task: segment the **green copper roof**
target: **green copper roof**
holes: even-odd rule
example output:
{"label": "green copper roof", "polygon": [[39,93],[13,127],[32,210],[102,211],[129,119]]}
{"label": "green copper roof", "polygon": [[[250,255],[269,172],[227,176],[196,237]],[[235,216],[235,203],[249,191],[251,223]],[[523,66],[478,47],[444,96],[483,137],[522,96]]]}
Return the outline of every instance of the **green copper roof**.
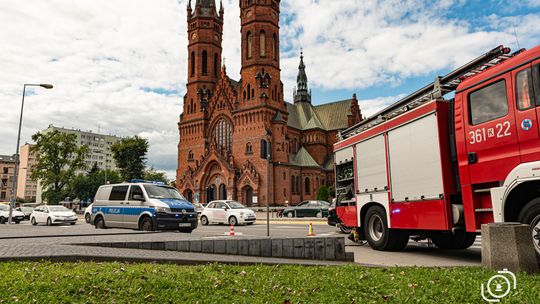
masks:
{"label": "green copper roof", "polygon": [[352,99],[345,100],[314,106],[311,103],[301,102],[294,104],[286,103],[289,112],[288,121],[288,126],[301,130],[305,130],[319,128],[328,131],[348,128],[348,119],[347,115],[351,115],[351,105]]}
{"label": "green copper roof", "polygon": [[303,146],[296,154],[290,157],[291,161],[292,166],[293,165],[305,167],[320,167],[317,163],[309,153]]}

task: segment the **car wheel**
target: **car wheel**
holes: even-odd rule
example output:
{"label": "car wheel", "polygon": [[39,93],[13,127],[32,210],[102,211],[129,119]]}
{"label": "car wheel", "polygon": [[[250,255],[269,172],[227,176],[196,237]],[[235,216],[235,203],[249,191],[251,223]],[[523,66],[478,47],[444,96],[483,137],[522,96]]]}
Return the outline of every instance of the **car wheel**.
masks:
{"label": "car wheel", "polygon": [[0,217],[0,224],[5,224],[6,221],[4,217]]}
{"label": "car wheel", "polygon": [[73,222],[69,224],[74,225],[77,223]]}
{"label": "car wheel", "polygon": [[228,221],[229,225],[236,226],[237,226],[238,222],[237,223],[237,218],[235,216],[231,216]]}
{"label": "car wheel", "polygon": [[50,217],[48,219],[47,217],[46,225],[48,226],[52,226],[52,221]]}
{"label": "car wheel", "polygon": [[322,212],[318,212],[316,215],[317,218],[322,218]]}
{"label": "car wheel", "polygon": [[106,227],[105,222],[102,216],[97,216],[95,220],[94,225],[96,229],[105,229]]}
{"label": "car wheel", "polygon": [[537,254],[540,258],[540,198],[536,198],[531,201],[524,207],[520,213],[518,218],[521,223],[527,224],[531,226],[531,234],[534,245]]}
{"label": "car wheel", "polygon": [[91,216],[88,212],[86,215],[85,213],[85,219],[86,223],[90,223],[91,221]]}
{"label": "car wheel", "polygon": [[295,215],[291,212],[287,213],[287,215],[288,218],[293,218],[294,216]]}
{"label": "car wheel", "polygon": [[366,239],[372,249],[383,251],[401,251],[407,244],[409,239],[409,235],[406,231],[389,229],[388,226],[385,210],[380,206],[373,206],[367,212],[363,224],[366,230]]}
{"label": "car wheel", "polygon": [[31,219],[31,224],[35,226],[36,224],[37,226],[37,223],[34,217],[32,218]]}
{"label": "car wheel", "polygon": [[19,221],[15,221],[16,224],[19,224],[21,222]]}
{"label": "car wheel", "polygon": [[191,228],[183,228],[178,230],[181,232],[184,233],[192,233],[193,229]]}
{"label": "car wheel", "polygon": [[144,217],[140,223],[139,228],[142,231],[153,231],[153,224],[152,219],[148,218],[150,217]]}
{"label": "car wheel", "polygon": [[204,216],[201,216],[200,220],[202,225],[205,226],[206,226],[210,223],[209,222],[207,217],[203,215]]}
{"label": "car wheel", "polygon": [[251,222],[249,223],[246,224],[248,225],[253,225],[255,223]]}

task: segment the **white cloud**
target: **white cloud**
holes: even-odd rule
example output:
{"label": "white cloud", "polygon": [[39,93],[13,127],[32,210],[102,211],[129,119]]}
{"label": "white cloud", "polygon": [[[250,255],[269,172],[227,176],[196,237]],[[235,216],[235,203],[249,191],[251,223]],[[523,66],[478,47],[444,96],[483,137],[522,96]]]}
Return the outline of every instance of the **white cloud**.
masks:
{"label": "white cloud", "polygon": [[[55,0],[2,0],[0,4],[0,42],[0,106],[2,117],[0,121],[0,154],[14,153],[21,94],[23,83],[50,82],[56,86],[53,90],[33,89],[26,99],[22,141],[29,141],[32,134],[47,127],[51,122],[55,125],[95,131],[100,127],[102,132],[124,136],[138,134],[149,139],[151,145],[148,164],[168,172],[173,178],[176,165],[177,127],[178,116],[181,112],[187,72],[186,0],[105,0],[83,1]],[[508,27],[509,22],[515,22],[520,42],[524,46],[532,46],[539,39],[538,14],[500,18],[496,16],[485,17],[490,29],[477,30],[465,21],[437,14],[454,5],[467,6],[463,1],[444,0],[426,3],[420,0],[364,0],[283,0],[281,7],[282,78],[285,84],[285,92],[291,92],[297,72],[299,48],[304,47],[310,86],[326,90],[341,89],[359,90],[373,86],[398,86],[406,77],[433,75],[438,71],[459,65],[498,44],[515,45],[513,29]],[[227,58],[227,71],[232,78],[238,79],[240,68],[240,28],[238,0],[224,0],[225,16],[223,56]],[[394,97],[360,101],[363,113],[367,114],[389,103]],[[170,94],[156,94],[161,90]],[[388,95],[381,89],[381,96]],[[538,1],[529,1],[530,6]]]}

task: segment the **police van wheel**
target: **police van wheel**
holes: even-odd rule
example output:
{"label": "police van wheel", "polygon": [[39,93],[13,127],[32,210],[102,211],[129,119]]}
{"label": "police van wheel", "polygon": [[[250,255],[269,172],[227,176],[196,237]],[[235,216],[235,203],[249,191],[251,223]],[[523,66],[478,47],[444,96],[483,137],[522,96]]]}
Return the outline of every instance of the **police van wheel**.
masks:
{"label": "police van wheel", "polygon": [[91,221],[91,216],[88,212],[86,215],[85,213],[85,221],[86,223],[90,223]]}
{"label": "police van wheel", "polygon": [[106,228],[104,220],[102,216],[98,216],[97,218],[96,216],[95,222],[94,224],[96,229],[104,229]]}
{"label": "police van wheel", "polygon": [[193,229],[191,228],[183,228],[178,230],[180,231],[178,232],[187,233],[192,233]]}
{"label": "police van wheel", "polygon": [[148,217],[146,217],[142,219],[139,226],[141,231],[153,231],[153,225],[152,220]]}

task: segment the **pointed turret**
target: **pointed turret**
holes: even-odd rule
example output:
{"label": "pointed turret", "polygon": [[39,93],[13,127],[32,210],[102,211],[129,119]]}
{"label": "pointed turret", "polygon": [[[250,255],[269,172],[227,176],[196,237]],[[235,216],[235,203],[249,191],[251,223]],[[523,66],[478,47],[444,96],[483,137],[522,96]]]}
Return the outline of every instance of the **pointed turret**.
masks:
{"label": "pointed turret", "polygon": [[309,90],[308,92],[308,82],[307,75],[305,71],[306,66],[305,65],[303,60],[304,56],[303,55],[303,51],[301,51],[299,70],[297,78],[297,82],[296,89],[294,93],[294,101],[295,103],[300,102],[306,102],[311,103],[311,94]]}

